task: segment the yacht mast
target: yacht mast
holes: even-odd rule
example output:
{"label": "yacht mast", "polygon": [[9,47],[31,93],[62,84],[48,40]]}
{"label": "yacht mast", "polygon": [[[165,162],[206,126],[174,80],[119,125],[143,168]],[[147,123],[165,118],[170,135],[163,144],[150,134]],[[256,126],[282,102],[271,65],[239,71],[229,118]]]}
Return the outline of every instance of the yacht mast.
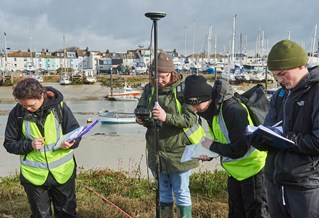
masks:
{"label": "yacht mast", "polygon": [[64,72],[65,74],[67,70],[66,67],[66,51],[65,40],[65,36],[63,33],[63,44],[64,48],[63,53],[63,59],[64,57],[63,62],[64,68]]}
{"label": "yacht mast", "polygon": [[212,37],[212,25],[210,25],[208,35],[208,43],[207,58],[207,62],[210,63],[210,62],[211,56],[210,58],[211,52]]}
{"label": "yacht mast", "polygon": [[185,26],[184,37],[184,54],[185,58],[184,63],[186,59],[186,34],[187,26]]}
{"label": "yacht mast", "polygon": [[195,22],[194,20],[194,24],[193,35],[193,52],[192,57],[194,62],[194,54],[195,50],[194,52],[195,40]]}
{"label": "yacht mast", "polygon": [[7,52],[7,45],[6,36],[6,32],[4,32],[4,49],[5,57],[4,68],[4,72],[8,71],[7,70],[7,57],[8,59]]}
{"label": "yacht mast", "polygon": [[316,23],[313,37],[312,47],[312,51],[311,56],[314,57],[315,50],[316,40],[317,29],[317,25]]}
{"label": "yacht mast", "polygon": [[233,19],[233,25],[232,38],[231,53],[231,62],[234,63],[235,51],[235,46],[236,30],[236,19],[237,15],[235,15]]}
{"label": "yacht mast", "polygon": [[214,47],[214,51],[215,55],[214,53],[215,61],[215,65],[217,61],[217,34],[215,34]]}

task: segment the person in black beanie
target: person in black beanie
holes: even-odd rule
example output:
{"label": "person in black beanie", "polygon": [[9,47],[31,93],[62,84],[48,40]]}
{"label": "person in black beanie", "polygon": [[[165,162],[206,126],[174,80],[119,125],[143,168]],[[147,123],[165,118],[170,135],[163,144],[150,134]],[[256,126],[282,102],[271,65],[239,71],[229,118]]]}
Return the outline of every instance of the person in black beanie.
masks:
{"label": "person in black beanie", "polygon": [[[265,163],[266,153],[258,150],[249,145],[244,134],[247,125],[253,125],[250,120],[248,112],[234,97],[234,91],[230,84],[226,81],[221,79],[217,80],[212,88],[203,76],[192,75],[187,77],[185,81],[184,98],[186,103],[192,105],[193,111],[206,120],[208,124],[210,134],[212,139],[206,137],[201,143],[203,147],[220,154],[222,167],[226,170],[229,176],[227,185],[229,198],[228,201],[229,211],[228,218],[234,218],[243,217],[247,218],[264,217],[269,217],[268,210],[263,170]],[[203,161],[208,161],[213,159],[202,154],[199,159]]]}
{"label": "person in black beanie", "polygon": [[212,96],[212,86],[207,83],[206,82],[206,78],[202,76],[197,76],[191,75],[193,76],[189,76],[186,78],[185,85],[187,85],[187,87],[184,91],[184,96],[187,102],[193,101],[192,102],[194,103],[190,105],[192,105],[204,102],[211,100]]}

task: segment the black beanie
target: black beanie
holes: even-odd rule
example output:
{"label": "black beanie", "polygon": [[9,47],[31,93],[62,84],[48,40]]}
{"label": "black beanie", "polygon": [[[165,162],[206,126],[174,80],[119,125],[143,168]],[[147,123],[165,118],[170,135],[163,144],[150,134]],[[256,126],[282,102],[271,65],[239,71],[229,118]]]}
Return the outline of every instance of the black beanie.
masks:
{"label": "black beanie", "polygon": [[184,97],[186,103],[189,104],[193,105],[197,104],[211,100],[212,96],[212,86],[208,84],[206,78],[202,76],[192,75],[191,75],[186,78],[185,82]]}

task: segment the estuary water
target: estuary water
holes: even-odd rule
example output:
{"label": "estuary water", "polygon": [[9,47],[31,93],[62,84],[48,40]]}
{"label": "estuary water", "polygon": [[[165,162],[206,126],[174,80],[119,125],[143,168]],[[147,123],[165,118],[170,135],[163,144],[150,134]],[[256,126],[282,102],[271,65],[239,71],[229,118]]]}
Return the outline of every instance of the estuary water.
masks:
{"label": "estuary water", "polygon": [[[79,148],[75,149],[75,154],[78,166],[88,169],[93,168],[101,168],[108,167],[112,169],[119,170],[119,168],[126,169],[133,163],[136,165],[144,153],[145,146],[144,135],[146,131],[146,128],[135,123],[129,124],[104,124],[98,123],[82,140]],[[99,119],[98,113],[105,110],[114,111],[133,112],[138,101],[124,102],[115,102],[103,100],[82,100],[80,101],[66,101],[67,104],[73,112],[80,125],[86,125],[88,118],[94,119]],[[7,153],[2,144],[4,140],[5,128],[8,117],[8,112],[14,107],[15,103],[6,103],[0,102],[0,110],[3,111],[0,116],[0,177],[14,174],[19,172],[19,156]],[[142,165],[146,173],[146,164],[143,162]],[[130,149],[134,148],[134,152]]]}
{"label": "estuary water", "polygon": [[[66,101],[66,104],[70,107],[74,114],[80,125],[85,125],[88,118],[91,118],[92,120],[99,119],[98,112],[107,110],[110,111],[115,111],[128,112],[133,113],[135,108],[137,104],[137,101],[120,101],[94,100],[84,100],[80,101]],[[99,123],[90,133],[91,135],[95,134],[116,135],[141,135],[145,134],[146,128],[135,123],[131,124],[103,124]],[[7,115],[0,115],[0,135],[4,135],[5,127],[8,117]],[[10,111],[14,107],[15,103],[0,103],[0,109],[6,111]]]}
{"label": "estuary water", "polygon": [[[99,123],[83,138],[79,147],[75,150],[75,154],[78,166],[85,169],[108,168],[118,170],[141,169],[142,175],[146,176],[147,170],[145,148],[145,136],[146,128],[135,123],[131,124],[103,124]],[[107,110],[133,113],[138,101],[108,101],[103,98],[107,92],[106,88],[99,85],[89,86],[60,86],[52,83],[48,85],[58,88],[62,92],[65,97],[65,101],[73,112],[80,125],[86,125],[88,119],[99,119],[98,112]],[[2,145],[4,140],[4,133],[9,111],[13,108],[16,103],[12,101],[12,87],[0,87],[0,165],[0,177],[11,175],[19,172],[19,156],[7,153]],[[209,162],[201,162],[199,167],[194,172],[206,169],[215,169],[219,166],[217,158]],[[90,99],[93,95],[94,100],[84,100]],[[205,121],[203,126],[207,125]]]}

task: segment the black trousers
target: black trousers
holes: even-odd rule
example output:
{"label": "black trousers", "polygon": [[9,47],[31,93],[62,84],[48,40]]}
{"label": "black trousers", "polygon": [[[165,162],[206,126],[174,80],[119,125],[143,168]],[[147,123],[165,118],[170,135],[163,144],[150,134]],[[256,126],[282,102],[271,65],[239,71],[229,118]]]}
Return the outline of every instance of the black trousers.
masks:
{"label": "black trousers", "polygon": [[32,213],[31,218],[51,218],[52,216],[51,201],[53,204],[55,218],[70,218],[76,217],[76,207],[75,182],[75,178],[73,175],[66,183],[61,185],[59,184],[52,184],[48,185],[46,184],[42,186],[35,186],[31,184],[26,183],[22,183],[22,184],[27,195],[30,206]]}
{"label": "black trousers", "polygon": [[257,174],[253,176],[242,181],[239,181],[230,176],[228,179],[228,192],[229,200],[228,198],[229,204],[229,218],[264,218],[269,217],[268,210],[266,188],[266,183],[264,175],[263,170]]}
{"label": "black trousers", "polygon": [[311,189],[302,188],[300,187],[284,186],[277,184],[272,183],[271,181],[267,180],[269,212],[272,218],[319,218],[319,188]]}

